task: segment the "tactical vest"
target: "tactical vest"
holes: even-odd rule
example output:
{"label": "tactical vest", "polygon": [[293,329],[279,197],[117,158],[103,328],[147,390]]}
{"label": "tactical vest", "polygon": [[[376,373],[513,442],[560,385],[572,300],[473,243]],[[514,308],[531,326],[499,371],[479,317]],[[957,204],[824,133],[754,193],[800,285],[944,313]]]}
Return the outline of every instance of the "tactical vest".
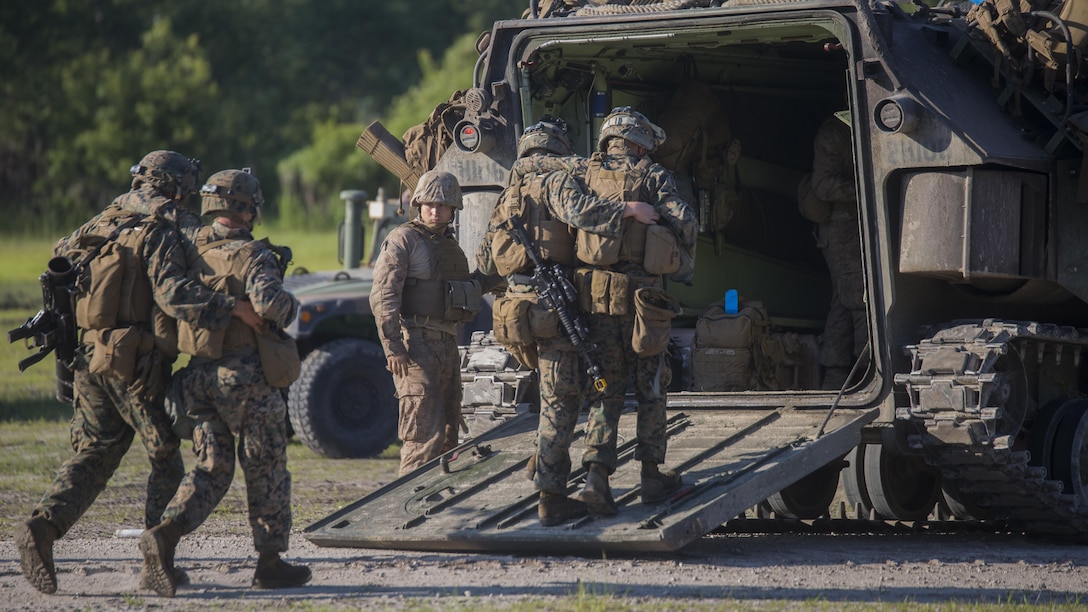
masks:
{"label": "tactical vest", "polygon": [[[81,235],[71,251],[64,254],[80,265],[89,250],[103,243],[97,256],[83,267],[79,282],[80,290],[76,298],[76,324],[84,330],[102,331],[116,328],[137,326],[149,329],[153,316],[154,303],[151,286],[147,278],[142,252],[151,225],[157,219],[111,205],[102,213],[98,222]],[[108,240],[117,225],[129,225],[112,240]]]}
{"label": "tactical vest", "polygon": [[430,279],[413,278],[406,279],[402,295],[401,315],[407,317],[432,317],[447,321],[458,322],[471,321],[482,306],[482,292],[478,281],[471,279],[467,259],[456,240],[443,234],[436,234],[414,219],[403,226],[424,236],[429,251]]}
{"label": "tactical vest", "polygon": [[[216,240],[212,228],[208,226],[201,229],[195,241],[200,257],[190,270],[190,276],[197,280],[210,289],[237,298],[245,297],[245,283],[246,273],[258,251],[264,247],[264,242],[239,238],[232,238]],[[247,348],[256,349],[256,340],[254,332],[238,318],[233,316],[225,329],[210,330],[197,327],[186,321],[178,320],[178,344],[180,351],[199,358],[220,359],[224,353],[236,352]],[[239,249],[218,248],[234,242],[246,242]]]}
{"label": "tactical vest", "polygon": [[[507,188],[503,193],[491,221],[497,226],[513,217],[520,217],[526,231],[536,245],[544,261],[557,263],[570,267],[575,264],[573,231],[571,227],[553,218],[550,213],[545,202],[546,196],[544,182],[549,173],[524,175],[520,182]],[[529,271],[533,266],[532,261],[526,252],[525,247],[515,242],[506,231],[500,228],[496,232],[491,241],[492,256],[497,272],[504,277]]]}
{"label": "tactical vest", "polygon": [[[576,234],[576,254],[579,261],[596,266],[605,267],[624,262],[638,264],[652,274],[669,274],[677,270],[680,266],[678,243],[670,230],[660,225],[647,225],[630,218],[625,218],[617,237],[608,237],[580,230]],[[652,163],[648,158],[642,158],[632,169],[610,170],[603,167],[604,154],[598,151],[589,159],[586,180],[593,194],[601,198],[622,201],[651,201],[645,180]]]}

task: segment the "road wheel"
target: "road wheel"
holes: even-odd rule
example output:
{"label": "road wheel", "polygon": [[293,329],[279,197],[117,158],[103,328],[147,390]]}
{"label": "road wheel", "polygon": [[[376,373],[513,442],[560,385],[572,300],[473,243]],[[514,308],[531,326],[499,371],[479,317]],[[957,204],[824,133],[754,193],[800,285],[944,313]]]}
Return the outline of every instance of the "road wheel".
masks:
{"label": "road wheel", "polygon": [[779,517],[797,519],[814,519],[829,514],[829,507],[837,491],[842,463],[841,459],[832,462],[768,498],[767,502]]}
{"label": "road wheel", "polygon": [[300,440],[312,450],[330,458],[359,458],[376,456],[397,439],[398,408],[392,376],[388,371],[382,348],[372,342],[351,338],[336,340],[317,347],[303,361],[300,378],[289,388],[289,414],[292,427]]}

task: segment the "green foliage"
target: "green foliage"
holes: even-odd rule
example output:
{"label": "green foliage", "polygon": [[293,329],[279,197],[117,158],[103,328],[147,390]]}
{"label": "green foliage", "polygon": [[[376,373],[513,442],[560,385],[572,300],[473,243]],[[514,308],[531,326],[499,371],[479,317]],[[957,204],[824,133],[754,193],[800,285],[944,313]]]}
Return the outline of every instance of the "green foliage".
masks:
{"label": "green foliage", "polygon": [[[280,182],[284,189],[280,210],[284,222],[291,227],[326,228],[342,217],[343,203],[337,198],[341,189],[362,188],[374,197],[379,186],[388,194],[398,194],[401,188],[396,177],[376,163],[370,156],[356,148],[355,143],[366,124],[325,122],[315,127],[309,145],[284,159],[278,167]],[[399,136],[409,128],[425,120],[436,105],[447,100],[452,93],[472,85],[472,71],[478,56],[475,47],[476,34],[466,34],[457,39],[445,53],[441,63],[436,62],[429,51],[421,50],[418,56],[419,68],[423,75],[421,81],[393,100],[390,113],[381,123],[393,134]]]}
{"label": "green foliage", "polygon": [[472,70],[478,57],[475,47],[476,35],[468,34],[457,39],[446,51],[441,62],[436,64],[431,54],[425,50],[420,52],[419,61],[420,69],[423,75],[421,81],[395,99],[391,105],[391,112],[384,123],[391,133],[399,136],[409,128],[424,121],[438,103],[445,101],[456,91],[468,88],[473,84]]}
{"label": "green foliage", "polygon": [[[322,186],[293,191],[296,220],[325,226],[334,215],[327,211],[341,186],[367,187],[382,171],[354,158],[363,155],[351,149],[360,129],[421,77],[420,53],[439,54],[468,30],[473,38],[495,19],[520,15],[525,0],[434,0],[426,5],[368,0],[242,0],[226,3],[179,0],[169,3],[134,3],[128,0],[102,0],[94,3],[43,0],[0,3],[0,208],[10,229],[42,231],[56,236],[83,221],[129,185],[128,168],[150,150],[168,148],[203,159],[206,172],[249,166],[260,176],[274,217],[281,190],[273,175],[283,170],[290,181],[298,177]],[[293,153],[320,142],[319,151]]]}

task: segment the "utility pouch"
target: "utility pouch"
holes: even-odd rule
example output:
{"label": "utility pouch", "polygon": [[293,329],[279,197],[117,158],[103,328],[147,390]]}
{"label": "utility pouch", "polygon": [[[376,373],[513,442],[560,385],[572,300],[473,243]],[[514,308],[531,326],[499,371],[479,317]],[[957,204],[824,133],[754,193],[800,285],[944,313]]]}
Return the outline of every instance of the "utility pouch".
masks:
{"label": "utility pouch", "polygon": [[533,303],[528,311],[528,319],[530,332],[535,341],[552,339],[560,336],[560,324],[558,314],[550,310],[538,303]]}
{"label": "utility pouch", "polygon": [[620,248],[623,241],[619,238],[612,238],[578,229],[575,244],[575,250],[578,261],[586,264],[605,267],[617,263],[620,259]]}
{"label": "utility pouch", "polygon": [[224,341],[226,336],[226,329],[211,330],[195,326],[185,321],[177,321],[177,341],[180,351],[195,357],[199,357],[217,360],[222,357]]}
{"label": "utility pouch", "polygon": [[111,330],[117,325],[117,314],[121,309],[121,303],[125,268],[124,264],[123,247],[115,241],[110,241],[103,246],[96,257],[90,261],[87,272],[89,280],[86,290],[76,301],[76,319],[79,327],[90,330]]}
{"label": "utility pouch", "polygon": [[551,219],[539,221],[539,236],[536,241],[541,251],[542,257],[545,261],[557,263],[568,268],[576,265],[575,242],[570,226],[562,222]]}
{"label": "utility pouch", "polygon": [[287,388],[299,377],[301,369],[301,363],[295,340],[282,330],[277,329],[255,334],[257,348],[265,378],[269,385],[278,388]]}
{"label": "utility pouch", "polygon": [[445,306],[446,312],[444,318],[449,321],[462,322],[471,321],[482,308],[482,293],[480,283],[476,280],[447,280],[446,302]]}
{"label": "utility pouch", "polygon": [[681,313],[680,303],[677,299],[662,289],[644,287],[635,291],[634,296],[635,318],[632,339],[632,347],[636,354],[643,357],[659,354],[667,348],[670,337],[672,319]]}
{"label": "utility pouch", "polygon": [[678,241],[672,231],[662,225],[651,225],[646,228],[645,250],[643,266],[650,275],[667,275],[676,272],[680,269],[680,251]]}
{"label": "utility pouch", "polygon": [[492,240],[491,247],[492,259],[499,275],[506,277],[510,275],[528,270],[533,265],[524,247],[513,240],[506,231],[498,230]]}
{"label": "utility pouch", "polygon": [[538,364],[538,355],[529,319],[529,311],[535,305],[533,301],[524,297],[515,297],[503,296],[496,299],[493,306],[493,330],[495,339],[503,345],[519,363],[530,369],[536,368]]}
{"label": "utility pouch", "polygon": [[574,271],[574,283],[578,291],[580,306],[585,313],[619,316],[627,315],[630,296],[630,287],[628,275],[602,270],[579,268]]}
{"label": "utility pouch", "polygon": [[137,327],[125,327],[92,332],[87,334],[92,337],[93,351],[88,370],[90,374],[117,378],[130,385],[135,380],[137,361],[141,356],[152,351],[154,346],[154,338]]}

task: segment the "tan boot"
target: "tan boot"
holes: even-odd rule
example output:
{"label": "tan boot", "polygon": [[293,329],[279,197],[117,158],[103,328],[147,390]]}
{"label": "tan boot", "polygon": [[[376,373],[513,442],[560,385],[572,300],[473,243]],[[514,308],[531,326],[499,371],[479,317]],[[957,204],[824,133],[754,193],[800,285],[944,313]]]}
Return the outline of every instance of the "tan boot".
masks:
{"label": "tan boot", "polygon": [[304,565],[291,565],[281,559],[279,553],[261,553],[259,557],[253,580],[253,586],[263,589],[274,589],[298,587],[308,582],[312,576],[310,569]]}
{"label": "tan boot", "polygon": [[571,519],[586,516],[587,508],[584,502],[562,495],[541,491],[539,495],[538,516],[542,526],[554,526]]}
{"label": "tan boot", "polygon": [[[174,585],[178,587],[189,585],[191,581],[186,571],[176,566],[174,568]],[[151,579],[144,568],[142,568],[139,579],[139,589],[144,590],[151,590],[154,588],[151,582]]]}
{"label": "tan boot", "polygon": [[582,494],[583,501],[587,504],[589,512],[595,516],[613,516],[618,514],[618,508],[611,493],[608,481],[609,474],[607,468],[603,464],[594,462],[589,464],[584,488]]}
{"label": "tan boot", "polygon": [[16,527],[14,534],[15,544],[20,552],[22,574],[41,593],[52,594],[57,591],[57,582],[52,550],[52,546],[59,536],[59,530],[42,516],[36,516]]}
{"label": "tan boot", "polygon": [[174,567],[174,554],[184,530],[182,525],[169,521],[165,521],[155,527],[144,531],[139,540],[139,547],[144,558],[144,562],[141,572],[141,587],[145,581],[149,587],[162,597],[171,597],[175,595],[178,582],[177,573]]}
{"label": "tan boot", "polygon": [[641,499],[643,504],[652,504],[664,501],[680,488],[682,481],[681,476],[672,470],[661,472],[654,461],[643,461],[641,472]]}

